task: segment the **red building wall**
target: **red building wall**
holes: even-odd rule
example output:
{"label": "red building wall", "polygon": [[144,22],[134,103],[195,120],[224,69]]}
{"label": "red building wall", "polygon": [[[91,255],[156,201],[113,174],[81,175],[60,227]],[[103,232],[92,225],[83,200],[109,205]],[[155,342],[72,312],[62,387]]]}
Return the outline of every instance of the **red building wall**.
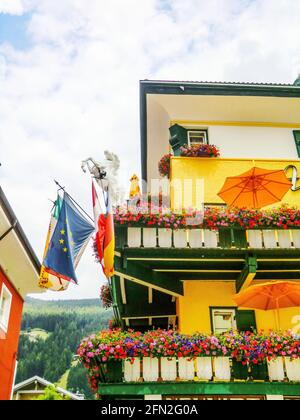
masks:
{"label": "red building wall", "polygon": [[23,304],[23,300],[13,287],[0,268],[0,293],[1,293],[3,282],[12,294],[12,303],[9,321],[8,331],[5,339],[0,341],[0,400],[9,400],[11,396],[11,392],[13,384],[17,352],[20,333]]}

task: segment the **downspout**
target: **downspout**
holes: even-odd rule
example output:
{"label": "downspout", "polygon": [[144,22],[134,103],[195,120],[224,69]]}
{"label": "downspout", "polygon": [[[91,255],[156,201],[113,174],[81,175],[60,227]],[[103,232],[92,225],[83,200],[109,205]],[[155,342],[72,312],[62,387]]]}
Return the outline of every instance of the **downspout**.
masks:
{"label": "downspout", "polygon": [[4,234],[0,236],[0,242],[8,236],[10,232],[14,230],[18,222],[16,219],[13,224]]}

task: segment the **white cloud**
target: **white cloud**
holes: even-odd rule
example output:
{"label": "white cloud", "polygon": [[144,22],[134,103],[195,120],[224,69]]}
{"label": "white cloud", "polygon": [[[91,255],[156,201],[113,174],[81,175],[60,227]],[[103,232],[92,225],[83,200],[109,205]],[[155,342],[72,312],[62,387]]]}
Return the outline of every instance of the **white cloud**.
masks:
{"label": "white cloud", "polygon": [[[300,29],[297,21],[300,14],[300,3],[293,0],[210,0],[175,0],[169,1],[141,0],[65,0],[60,2],[49,0],[0,1],[0,12],[6,5],[23,5],[22,10],[32,14],[27,29],[33,45],[25,50],[17,50],[7,43],[0,44],[0,62],[7,63],[0,79],[0,132],[1,182],[38,254],[42,255],[51,204],[47,199],[55,196],[54,178],[58,178],[86,208],[90,209],[90,181],[80,170],[80,161],[90,155],[101,160],[106,147],[118,153],[122,160],[122,180],[126,186],[131,174],[139,170],[139,79],[149,78],[181,80],[208,80],[278,82],[293,82],[300,69]],[[57,297],[84,297],[99,296],[100,268],[93,263],[93,259],[88,253],[80,268],[80,287],[70,286],[70,292]]]}
{"label": "white cloud", "polygon": [[0,0],[0,13],[4,13],[14,15],[22,15],[24,12],[23,4],[21,0]]}

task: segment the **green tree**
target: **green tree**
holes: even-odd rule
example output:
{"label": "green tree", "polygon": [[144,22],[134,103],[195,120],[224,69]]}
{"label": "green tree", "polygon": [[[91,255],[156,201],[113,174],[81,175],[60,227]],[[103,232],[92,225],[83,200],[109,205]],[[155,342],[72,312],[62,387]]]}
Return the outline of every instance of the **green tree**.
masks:
{"label": "green tree", "polygon": [[49,387],[45,388],[44,394],[43,394],[36,398],[36,400],[44,401],[49,400],[57,400],[61,401],[66,400],[70,400],[70,398],[62,395],[58,392],[54,386],[47,386]]}
{"label": "green tree", "polygon": [[[112,311],[105,311],[97,300],[56,302],[43,302],[30,299],[25,305],[25,309],[22,322],[22,331],[27,334],[22,334],[20,338],[18,358],[19,362],[18,366],[17,383],[21,382],[37,375],[53,383],[58,382],[63,375],[71,368],[71,390],[77,393],[77,389],[88,398],[91,396],[85,376],[84,371],[73,371],[72,366],[73,357],[83,337],[107,328],[112,315]],[[49,334],[37,336],[28,335],[29,332],[37,329],[43,330]]]}
{"label": "green tree", "polygon": [[79,390],[79,393],[84,395],[86,400],[94,400],[94,395],[89,386],[87,376],[87,372],[85,368],[80,364],[76,366],[72,367],[69,373],[67,384],[67,389],[72,392],[76,394]]}

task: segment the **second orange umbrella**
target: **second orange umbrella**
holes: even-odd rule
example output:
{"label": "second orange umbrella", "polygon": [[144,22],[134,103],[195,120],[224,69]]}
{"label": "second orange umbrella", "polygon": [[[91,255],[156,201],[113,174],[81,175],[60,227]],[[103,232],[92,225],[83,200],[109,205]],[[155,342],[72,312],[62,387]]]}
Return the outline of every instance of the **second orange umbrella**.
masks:
{"label": "second orange umbrella", "polygon": [[255,167],[241,175],[227,178],[223,187],[218,195],[225,201],[227,205],[231,207],[260,209],[261,208],[281,201],[292,186],[292,183],[288,180],[284,171],[282,170],[268,170],[256,167]]}

